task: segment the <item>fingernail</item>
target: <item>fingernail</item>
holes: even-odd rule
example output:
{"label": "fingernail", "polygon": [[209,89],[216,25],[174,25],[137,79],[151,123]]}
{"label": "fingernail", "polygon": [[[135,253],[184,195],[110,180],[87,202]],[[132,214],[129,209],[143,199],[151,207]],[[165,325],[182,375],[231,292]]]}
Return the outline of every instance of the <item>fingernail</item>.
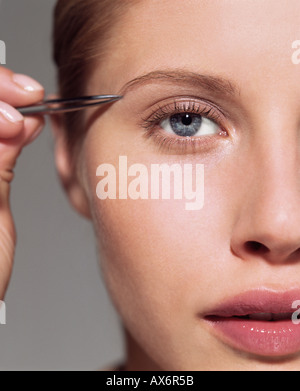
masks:
{"label": "fingernail", "polygon": [[19,122],[23,121],[23,116],[16,110],[11,106],[3,102],[1,102],[0,105],[0,112],[4,118],[13,123]]}
{"label": "fingernail", "polygon": [[29,92],[34,92],[43,90],[43,89],[42,85],[30,77],[22,74],[14,74],[13,77],[13,81],[17,84],[23,89]]}

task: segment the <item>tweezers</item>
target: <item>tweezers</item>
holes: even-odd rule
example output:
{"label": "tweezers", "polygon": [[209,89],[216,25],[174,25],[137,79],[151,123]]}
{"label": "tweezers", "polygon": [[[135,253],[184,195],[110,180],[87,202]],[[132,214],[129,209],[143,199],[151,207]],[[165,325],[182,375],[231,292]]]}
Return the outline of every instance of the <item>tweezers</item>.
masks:
{"label": "tweezers", "polygon": [[88,107],[102,104],[109,103],[120,100],[123,96],[115,95],[96,95],[94,96],[88,96],[80,97],[65,99],[55,99],[45,100],[37,104],[29,106],[19,107],[16,109],[23,115],[48,115],[67,112],[76,111],[84,109]]}

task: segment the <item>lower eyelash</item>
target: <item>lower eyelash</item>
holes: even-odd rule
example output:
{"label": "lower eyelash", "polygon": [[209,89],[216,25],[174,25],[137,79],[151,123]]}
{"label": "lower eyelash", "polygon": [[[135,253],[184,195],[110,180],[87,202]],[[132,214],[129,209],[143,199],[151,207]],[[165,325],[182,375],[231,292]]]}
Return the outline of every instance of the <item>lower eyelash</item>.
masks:
{"label": "lower eyelash", "polygon": [[185,153],[189,152],[190,153],[194,153],[196,150],[197,143],[201,141],[199,139],[188,137],[181,137],[183,138],[175,137],[170,137],[163,135],[159,132],[150,130],[146,132],[146,137],[154,139],[158,146],[159,150],[166,151],[168,152],[172,150],[180,150],[180,152]]}

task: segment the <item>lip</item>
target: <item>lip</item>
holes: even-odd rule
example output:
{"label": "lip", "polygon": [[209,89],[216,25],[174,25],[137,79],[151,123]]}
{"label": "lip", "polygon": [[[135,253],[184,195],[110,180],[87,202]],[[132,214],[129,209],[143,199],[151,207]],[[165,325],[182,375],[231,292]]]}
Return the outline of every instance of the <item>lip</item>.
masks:
{"label": "lip", "polygon": [[[284,291],[275,291],[263,289],[257,289],[240,294],[222,303],[211,310],[207,311],[204,316],[205,321],[211,326],[214,334],[222,341],[239,350],[262,356],[284,356],[294,354],[300,351],[300,325],[293,322],[292,315],[300,306],[292,307],[293,302],[300,299],[300,290]],[[273,313],[276,320],[262,320],[249,318],[248,315],[255,318],[256,314]]]}

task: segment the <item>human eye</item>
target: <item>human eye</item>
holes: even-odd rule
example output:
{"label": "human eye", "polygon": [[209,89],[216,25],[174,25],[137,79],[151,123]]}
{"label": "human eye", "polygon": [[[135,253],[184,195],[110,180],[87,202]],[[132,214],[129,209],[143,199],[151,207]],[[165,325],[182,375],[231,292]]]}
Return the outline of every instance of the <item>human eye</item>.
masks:
{"label": "human eye", "polygon": [[180,147],[180,151],[186,152],[195,151],[197,146],[205,145],[206,149],[209,143],[214,143],[216,137],[224,137],[228,136],[224,123],[224,115],[217,107],[210,102],[193,100],[185,98],[185,100],[174,100],[170,103],[163,106],[160,104],[155,107],[147,118],[143,118],[141,125],[146,131],[146,137],[153,137],[160,147],[175,150]]}

